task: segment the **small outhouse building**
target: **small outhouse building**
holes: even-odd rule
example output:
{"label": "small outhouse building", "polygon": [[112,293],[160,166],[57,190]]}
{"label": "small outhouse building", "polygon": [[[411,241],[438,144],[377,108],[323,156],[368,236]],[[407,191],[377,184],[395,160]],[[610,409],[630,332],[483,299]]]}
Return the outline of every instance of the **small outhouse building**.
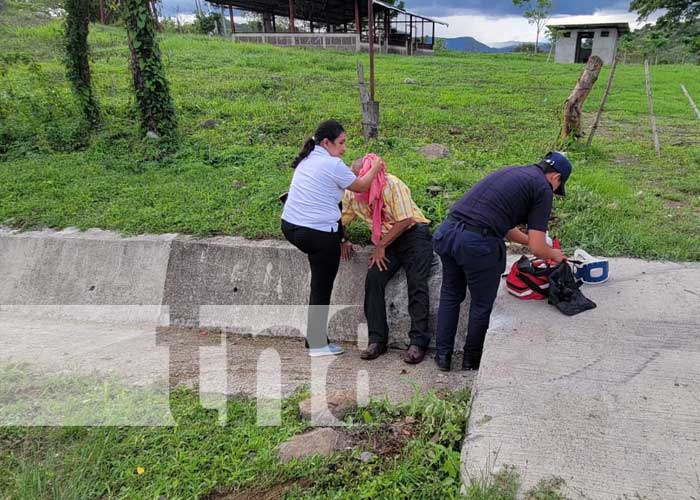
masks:
{"label": "small outhouse building", "polygon": [[624,34],[630,32],[629,23],[600,23],[598,24],[574,24],[548,25],[549,30],[556,30],[558,34],[555,44],[555,63],[586,63],[591,55],[597,55],[603,60],[604,64],[611,64],[616,54],[619,38]]}

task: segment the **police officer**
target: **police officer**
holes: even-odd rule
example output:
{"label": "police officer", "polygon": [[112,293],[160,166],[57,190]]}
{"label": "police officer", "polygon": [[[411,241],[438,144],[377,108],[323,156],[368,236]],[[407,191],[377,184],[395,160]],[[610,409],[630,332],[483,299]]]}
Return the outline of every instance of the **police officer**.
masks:
{"label": "police officer", "polygon": [[[559,262],[567,259],[562,252],[547,245],[546,236],[554,194],[565,196],[565,184],[571,174],[572,165],[563,153],[551,151],[540,163],[524,166],[510,166],[490,174],[475,185],[454,205],[446,219],[434,234],[434,247],[441,259],[443,272],[436,336],[436,362],[440,370],[449,371],[461,304],[468,286],[471,298],[466,340],[462,365],[462,370],[475,370],[479,368],[485,336],[489,325],[489,319],[506,263],[506,250],[503,238],[528,246],[535,256]],[[527,224],[527,232],[523,232],[515,226]]]}

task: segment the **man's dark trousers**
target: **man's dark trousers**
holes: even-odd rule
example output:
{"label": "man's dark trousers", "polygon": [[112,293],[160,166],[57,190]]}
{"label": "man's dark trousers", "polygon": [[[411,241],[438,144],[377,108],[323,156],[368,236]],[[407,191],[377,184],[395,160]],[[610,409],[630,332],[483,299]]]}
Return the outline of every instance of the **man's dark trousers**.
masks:
{"label": "man's dark trousers", "polygon": [[449,218],[435,231],[434,246],[442,261],[443,277],[438,314],[436,338],[436,349],[438,356],[453,353],[461,303],[465,300],[467,287],[471,295],[466,341],[464,349],[465,359],[478,365],[481,358],[485,336],[489,326],[490,316],[506,261],[506,251],[503,239],[493,235],[481,234],[465,229],[461,224]]}
{"label": "man's dark trousers", "polygon": [[408,310],[411,320],[410,343],[426,349],[431,339],[428,332],[429,300],[428,282],[433,255],[431,232],[426,224],[419,223],[400,236],[386,249],[385,254],[388,260],[387,270],[381,272],[376,265],[369,269],[366,277],[364,309],[368,324],[368,339],[370,343],[387,344],[389,331],[386,314],[385,294],[386,284],[402,266],[406,274],[409,301]]}

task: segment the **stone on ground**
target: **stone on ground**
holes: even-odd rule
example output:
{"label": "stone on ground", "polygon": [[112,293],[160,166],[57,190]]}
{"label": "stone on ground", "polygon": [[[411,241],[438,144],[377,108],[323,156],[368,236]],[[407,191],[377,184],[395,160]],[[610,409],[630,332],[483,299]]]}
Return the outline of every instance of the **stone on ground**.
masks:
{"label": "stone on ground", "polygon": [[309,432],[299,435],[293,437],[278,448],[278,452],[279,458],[282,463],[287,463],[294,459],[302,459],[316,455],[327,456],[335,452],[341,451],[346,449],[352,445],[352,441],[343,433],[333,428],[318,428]]}

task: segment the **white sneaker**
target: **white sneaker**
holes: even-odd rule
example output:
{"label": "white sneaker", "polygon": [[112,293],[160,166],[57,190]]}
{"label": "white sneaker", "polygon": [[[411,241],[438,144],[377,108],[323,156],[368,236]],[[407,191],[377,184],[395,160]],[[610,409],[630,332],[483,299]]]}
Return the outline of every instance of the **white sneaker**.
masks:
{"label": "white sneaker", "polygon": [[329,344],[325,346],[320,348],[309,348],[309,357],[315,357],[327,356],[338,355],[344,353],[344,351],[341,347],[334,344]]}

